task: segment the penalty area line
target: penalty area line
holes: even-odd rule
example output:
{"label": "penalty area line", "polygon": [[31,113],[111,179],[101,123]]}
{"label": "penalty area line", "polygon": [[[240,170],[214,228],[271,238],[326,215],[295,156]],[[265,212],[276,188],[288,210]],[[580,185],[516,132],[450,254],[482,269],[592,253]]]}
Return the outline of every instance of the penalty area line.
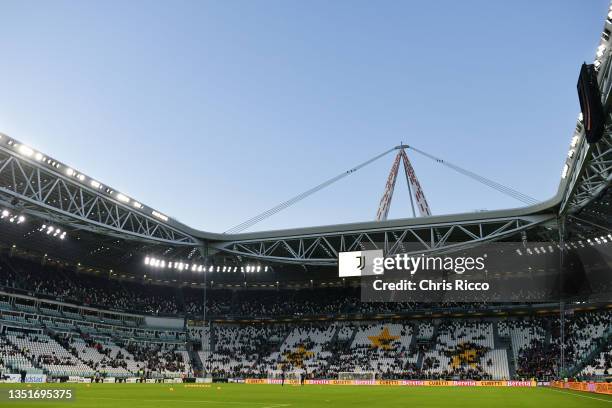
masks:
{"label": "penalty area line", "polygon": [[582,391],[571,392],[557,389],[548,387],[546,387],[546,389],[558,392],[564,394],[578,397],[587,398],[604,402],[611,403],[612,403],[612,400],[602,399],[604,398],[599,398],[587,395],[583,395],[579,393]]}

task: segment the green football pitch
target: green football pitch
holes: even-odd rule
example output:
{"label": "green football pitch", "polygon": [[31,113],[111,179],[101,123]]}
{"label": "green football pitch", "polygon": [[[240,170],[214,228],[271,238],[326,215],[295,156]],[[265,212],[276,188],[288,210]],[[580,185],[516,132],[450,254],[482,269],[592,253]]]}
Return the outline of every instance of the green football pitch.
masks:
{"label": "green football pitch", "polygon": [[[505,407],[528,408],[569,408],[612,407],[612,396],[544,388],[429,387],[343,386],[327,386],[313,385],[299,386],[224,384],[214,384],[197,388],[187,387],[183,384],[82,384],[42,385],[0,384],[0,407],[68,407],[150,408],[173,407],[240,408],[327,407],[331,408],[380,407],[388,408],[401,407],[425,408],[430,407],[467,408],[500,408]],[[73,390],[74,400],[61,402],[47,400],[43,401],[9,400],[9,389],[33,389],[68,388]]]}

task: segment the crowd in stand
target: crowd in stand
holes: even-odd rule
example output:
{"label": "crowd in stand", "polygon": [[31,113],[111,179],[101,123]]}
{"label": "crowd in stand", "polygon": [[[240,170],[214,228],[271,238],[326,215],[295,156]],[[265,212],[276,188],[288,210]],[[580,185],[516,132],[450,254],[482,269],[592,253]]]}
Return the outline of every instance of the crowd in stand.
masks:
{"label": "crowd in stand", "polygon": [[612,375],[612,344],[608,344],[602,348],[599,353],[595,355],[595,357],[590,364],[589,364],[583,369],[582,374],[587,377],[600,376],[608,376],[608,377]]}
{"label": "crowd in stand", "polygon": [[[366,329],[359,323],[348,323],[338,329],[338,334],[330,341],[320,340],[320,333],[332,323],[316,323],[283,325],[278,327],[282,336],[292,335],[303,340],[296,344],[291,353],[283,353],[283,344],[267,330],[249,332],[247,344],[241,340],[241,327],[224,328],[223,335],[232,337],[234,341],[217,343],[216,351],[206,354],[214,375],[221,377],[268,377],[273,370],[302,371],[307,377],[324,378],[336,378],[339,372],[375,372],[380,379],[465,379],[480,380],[510,378],[523,379],[551,379],[558,376],[560,351],[555,330],[555,316],[527,320],[469,321],[454,319],[440,322],[437,326],[437,333],[428,340],[413,341],[408,345],[400,340],[409,329],[396,329],[388,344],[382,347],[354,341],[360,331],[364,334]],[[588,336],[599,326],[612,327],[612,315],[608,312],[593,312],[568,316],[567,326],[575,328],[567,334],[566,343],[567,365],[580,361],[582,349],[576,345],[587,340],[592,347],[599,346],[600,338]],[[511,343],[510,349],[495,349],[494,325],[503,324],[511,327],[498,335]],[[609,352],[601,352],[601,358],[592,368],[609,369],[612,362]],[[512,376],[507,366],[513,361],[514,371]],[[539,332],[545,334],[540,336],[528,334]],[[343,331],[350,335],[341,336]]]}
{"label": "crowd in stand", "polygon": [[[275,371],[301,372],[305,376],[315,378],[337,378],[341,372],[375,372],[378,379],[480,379],[527,378],[550,379],[558,375],[559,348],[556,317],[540,317],[532,319],[498,319],[480,320],[446,319],[434,323],[435,328],[428,322],[337,322],[257,324],[214,324],[208,340],[211,350],[200,351],[200,359],[204,370],[216,377],[269,377]],[[180,376],[193,374],[192,363],[184,344],[157,342],[140,342],[124,339],[116,344],[109,340],[101,342],[83,333],[49,335],[21,333],[7,337],[8,342],[1,337],[0,357],[5,361],[17,356],[23,356],[36,368],[61,367],[61,372],[86,368],[102,373],[119,372],[146,377],[160,375]],[[590,347],[605,346],[598,338],[583,336],[600,327],[611,327],[611,312],[590,312],[569,316],[565,326],[570,327],[565,344],[568,362],[577,361],[588,339]],[[612,363],[609,344],[590,368],[590,372],[609,370]],[[513,360],[511,351],[515,352],[515,372],[512,376],[491,353],[502,352],[505,362]],[[496,324],[501,337],[511,341],[511,349],[495,349],[494,329]],[[193,344],[199,346],[202,339],[194,337],[202,333],[202,328],[193,330]],[[86,352],[85,348],[96,352]]]}
{"label": "crowd in stand", "polygon": [[94,372],[74,355],[68,349],[64,347],[53,338],[45,334],[39,333],[14,333],[7,336],[7,340],[18,353],[18,355],[27,360],[30,367],[40,368],[44,367],[53,372],[64,371],[87,371]]}
{"label": "crowd in stand", "polygon": [[[431,305],[411,302],[393,303],[361,303],[358,288],[315,288],[296,290],[237,290],[217,289],[208,292],[208,316],[237,316],[253,318],[323,316],[331,318],[329,322],[273,324],[256,326],[216,326],[210,334],[211,350],[202,351],[201,360],[207,370],[217,376],[268,377],[271,371],[303,369],[305,375],[320,378],[334,378],[341,372],[374,370],[380,378],[455,379],[491,379],[493,372],[509,372],[507,367],[499,367],[499,350],[512,363],[516,378],[552,378],[558,375],[561,344],[561,327],[558,317],[490,321],[442,320],[433,325],[431,321],[414,327],[404,324],[397,327],[385,345],[373,347],[367,340],[379,328],[358,322],[336,321],[337,315],[349,320],[355,315],[382,314],[424,308],[478,307],[474,304],[447,303]],[[165,287],[113,280],[64,270],[50,270],[24,262],[3,260],[0,264],[0,285],[5,289],[21,289],[31,294],[49,296],[63,301],[96,306],[110,310],[130,310],[152,315],[177,315],[197,318],[203,311],[202,291],[189,288]],[[95,371],[123,370],[133,372],[142,370],[145,376],[151,373],[188,373],[193,365],[184,349],[168,343],[139,343],[122,339],[123,346],[110,347],[91,338],[83,331],[80,341],[96,353],[88,354],[78,350],[74,338],[19,335],[16,339],[42,344],[52,342],[68,352],[56,354],[47,352],[34,353],[8,342],[1,351],[4,363],[7,357],[23,356],[36,367],[87,367]],[[565,322],[565,353],[568,363],[580,361],[594,352],[598,359],[588,369],[609,372],[612,360],[608,343],[612,321],[610,312],[567,314]],[[512,341],[507,351],[495,347],[493,327],[498,329],[499,336]],[[194,328],[187,339],[197,344],[204,331]],[[46,313],[31,302],[32,313]],[[42,323],[42,330],[50,329]],[[183,340],[175,336],[171,341]],[[355,341],[360,332],[361,340]]]}
{"label": "crowd in stand", "polygon": [[[99,307],[112,310],[127,311],[158,315],[185,315],[196,318],[203,315],[203,291],[199,289],[161,286],[132,281],[119,280],[48,266],[44,266],[20,259],[10,259],[2,258],[0,262],[0,289],[10,290],[20,290],[72,303]],[[348,288],[320,288],[295,290],[257,289],[238,290],[233,292],[227,289],[212,289],[207,292],[207,316],[237,316],[262,317],[279,316],[298,317],[310,315],[367,314],[384,314],[433,308],[446,309],[455,307],[474,308],[482,307],[482,303],[475,304],[450,302],[431,304],[412,302],[361,302],[360,288],[346,287]]]}
{"label": "crowd in stand", "polygon": [[[600,345],[608,331],[612,330],[612,323],[610,313],[601,313],[599,314],[575,314],[566,317],[565,329],[565,346],[566,358],[570,361],[575,361],[588,352],[591,347]],[[560,320],[557,318],[551,322],[551,330],[552,342],[555,347],[560,348],[560,342],[561,338],[560,334],[561,330]]]}
{"label": "crowd in stand", "polygon": [[518,376],[529,378],[533,377],[538,378],[553,378],[557,372],[557,366],[559,359],[559,348],[554,345],[546,344],[540,340],[533,340],[529,346],[523,349],[518,358],[516,371]]}
{"label": "crowd in stand", "polygon": [[148,344],[129,343],[122,347],[113,343],[104,344],[91,339],[85,335],[81,337],[76,333],[70,336],[55,335],[51,337],[44,334],[16,333],[0,339],[0,363],[4,368],[5,362],[15,371],[19,371],[23,366],[13,366],[10,362],[17,358],[27,362],[28,366],[36,370],[48,370],[53,374],[61,376],[75,374],[98,376],[136,376],[144,378],[155,378],[161,376],[168,376],[172,377],[194,375],[184,345],[156,343]]}
{"label": "crowd in stand", "polygon": [[[50,267],[42,267],[27,261],[16,259],[4,260],[0,264],[0,287],[8,290],[16,289],[79,304],[103,307],[108,309],[139,312],[148,314],[167,315],[185,314],[197,317],[203,315],[203,291],[187,288],[165,287],[156,285],[122,281]],[[317,314],[336,314],[359,311],[359,293],[353,289],[332,289],[287,291],[265,290],[241,291],[236,297],[230,290],[216,289],[208,291],[207,312],[210,316],[221,315],[248,315],[254,317],[281,315],[297,316]]]}
{"label": "crowd in stand", "polygon": [[4,260],[0,265],[0,284],[7,289],[18,289],[79,304],[104,307],[113,310],[137,311],[149,314],[178,314],[181,310],[171,289],[152,285],[145,286],[140,284],[115,280],[49,267],[42,267],[23,260]]}

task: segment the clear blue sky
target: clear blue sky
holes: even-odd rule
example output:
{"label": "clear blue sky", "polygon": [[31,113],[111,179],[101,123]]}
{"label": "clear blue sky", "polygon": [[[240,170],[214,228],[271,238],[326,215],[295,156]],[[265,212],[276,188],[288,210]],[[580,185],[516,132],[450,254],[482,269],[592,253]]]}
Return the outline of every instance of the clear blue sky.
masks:
{"label": "clear blue sky", "polygon": [[[522,1],[231,1],[86,1],[5,1],[1,2],[0,45],[2,64],[0,79],[0,130],[141,201],[196,228],[220,232],[403,141],[543,200],[554,195],[579,108],[575,86],[581,62],[593,59],[608,8],[608,0]],[[392,155],[254,228],[268,229],[373,220],[392,160]],[[417,156],[411,158],[434,214],[514,207],[520,203]],[[404,178],[400,178],[389,218],[411,216]]]}

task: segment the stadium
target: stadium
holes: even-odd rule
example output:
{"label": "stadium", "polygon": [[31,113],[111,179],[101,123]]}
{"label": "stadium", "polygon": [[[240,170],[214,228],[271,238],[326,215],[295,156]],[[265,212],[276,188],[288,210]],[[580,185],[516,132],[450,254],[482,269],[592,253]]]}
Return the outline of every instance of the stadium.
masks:
{"label": "stadium", "polygon": [[[597,407],[612,403],[612,99],[612,5],[606,13],[594,61],[584,65],[577,80],[581,112],[573,129],[567,129],[568,156],[558,158],[561,171],[556,195],[543,202],[409,144],[395,146],[221,233],[198,230],[70,165],[48,152],[21,142],[18,135],[0,134],[0,390],[3,404],[35,405],[42,400],[57,406],[158,406],[257,407],[364,406],[483,407],[492,403],[504,407],[522,406]],[[375,221],[264,231],[258,231],[255,225],[373,163],[393,158]],[[410,158],[420,156],[522,203],[518,208],[433,216]],[[387,219],[397,180],[406,176],[412,218]]]}

